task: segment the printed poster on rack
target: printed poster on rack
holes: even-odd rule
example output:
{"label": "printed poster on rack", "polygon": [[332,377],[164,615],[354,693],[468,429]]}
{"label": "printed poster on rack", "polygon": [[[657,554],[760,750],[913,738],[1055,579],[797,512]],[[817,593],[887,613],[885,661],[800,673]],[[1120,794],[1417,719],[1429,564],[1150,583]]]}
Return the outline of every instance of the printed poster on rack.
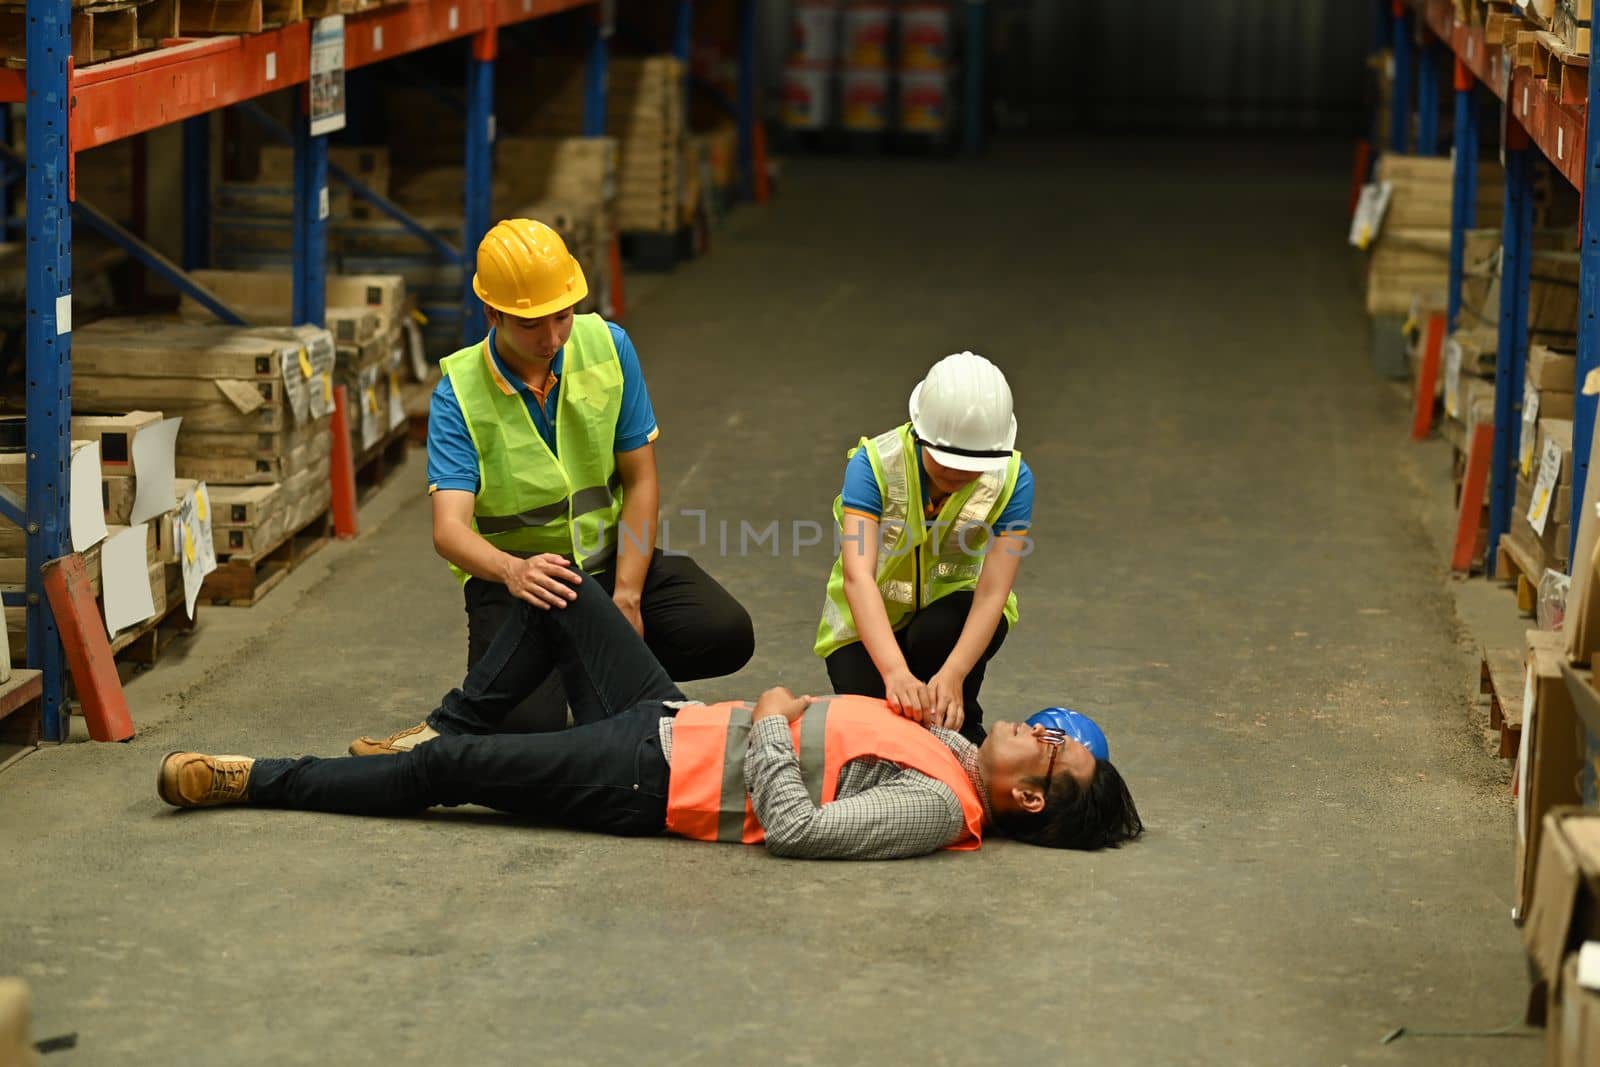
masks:
{"label": "printed poster on rack", "polygon": [[343,64],[345,52],[343,15],[332,15],[315,21],[313,28],[310,61],[309,93],[310,99],[310,132],[314,137],[343,129],[345,125],[345,81]]}

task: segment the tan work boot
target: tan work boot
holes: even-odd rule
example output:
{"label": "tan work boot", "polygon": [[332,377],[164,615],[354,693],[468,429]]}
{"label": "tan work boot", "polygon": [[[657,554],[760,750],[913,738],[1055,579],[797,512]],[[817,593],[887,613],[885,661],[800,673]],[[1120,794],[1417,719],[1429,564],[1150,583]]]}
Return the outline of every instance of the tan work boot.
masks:
{"label": "tan work boot", "polygon": [[175,807],[190,808],[244,802],[247,798],[247,789],[254,758],[233,755],[212,756],[193,752],[172,752],[163,759],[158,776],[158,792],[162,799]]}
{"label": "tan work boot", "polygon": [[390,755],[403,753],[440,736],[438,732],[425,722],[397,732],[382,739],[363,736],[352,742],[348,749],[350,756]]}
{"label": "tan work boot", "polygon": [[30,1035],[30,993],[28,985],[21,978],[0,978],[0,1063],[8,1067],[32,1067],[38,1063]]}

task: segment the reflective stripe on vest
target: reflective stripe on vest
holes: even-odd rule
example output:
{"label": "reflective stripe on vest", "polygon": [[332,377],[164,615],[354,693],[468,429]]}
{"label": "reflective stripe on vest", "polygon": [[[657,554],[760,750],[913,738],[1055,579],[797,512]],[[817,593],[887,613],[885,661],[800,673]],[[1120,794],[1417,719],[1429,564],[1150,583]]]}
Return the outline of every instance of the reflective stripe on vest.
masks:
{"label": "reflective stripe on vest", "polygon": [[[578,315],[564,351],[555,422],[556,448],[553,452],[535,426],[523,395],[502,389],[485,342],[457,352],[440,363],[450,380],[478,456],[480,480],[474,503],[473,527],[500,550],[523,557],[549,551],[567,555],[590,572],[601,568],[614,554],[622,500],[614,450],[623,383],[620,361],[608,325],[598,315]],[[467,581],[467,574],[451,566],[460,581]]]}
{"label": "reflective stripe on vest", "polygon": [[[813,705],[789,729],[810,801],[819,807],[836,799],[839,771],[852,760],[871,756],[916,770],[947,785],[957,797],[963,812],[964,833],[945,847],[958,850],[975,849],[981,842],[983,808],[976,789],[953,753],[930,732],[890,712],[882,700],[853,696],[836,696]],[[744,773],[754,706],[748,703],[732,702],[682,708],[674,720],[666,829],[671,833],[697,840],[760,844],[765,838],[746,791]]]}
{"label": "reflective stripe on vest", "polygon": [[[921,507],[922,496],[915,441],[907,424],[869,439],[863,438],[858,447],[866,449],[883,502],[875,580],[892,629],[899,630],[910,622],[915,610],[951,593],[976,588],[993,526],[1012,497],[1021,460],[1016,451],[1004,470],[986,473],[947,499],[934,523],[926,524]],[[822,658],[860,638],[843,591],[843,552],[860,550],[846,541],[829,577],[814,650]],[[1018,615],[1015,593],[1008,595],[1003,611],[1008,624],[1015,625]],[[834,518],[842,531],[844,518],[842,494],[834,502]]]}

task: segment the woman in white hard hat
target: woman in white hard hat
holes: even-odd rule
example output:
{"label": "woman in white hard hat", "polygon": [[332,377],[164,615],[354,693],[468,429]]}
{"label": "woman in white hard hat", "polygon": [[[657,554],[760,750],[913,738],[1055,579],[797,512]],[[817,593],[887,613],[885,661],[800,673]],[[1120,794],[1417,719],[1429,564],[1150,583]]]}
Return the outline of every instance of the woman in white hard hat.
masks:
{"label": "woman in white hard hat", "polygon": [[910,396],[910,422],[861,442],[849,455],[843,490],[833,506],[842,546],[830,577],[814,652],[824,658],[836,693],[884,697],[898,712],[918,712],[926,723],[955,729],[979,744],[984,736],[978,694],[988,660],[995,654],[1018,615],[1013,586],[1020,562],[1031,550],[1032,474],[1014,447],[1016,432],[1010,387],[1000,370],[981,356],[965,351],[938,361]]}

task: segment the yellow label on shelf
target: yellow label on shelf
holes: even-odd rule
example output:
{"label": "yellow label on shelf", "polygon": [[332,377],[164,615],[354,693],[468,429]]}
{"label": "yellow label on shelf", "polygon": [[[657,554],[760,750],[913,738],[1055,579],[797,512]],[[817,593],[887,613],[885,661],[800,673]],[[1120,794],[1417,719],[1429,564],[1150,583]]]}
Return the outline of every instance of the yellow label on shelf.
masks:
{"label": "yellow label on shelf", "polygon": [[312,378],[315,373],[306,349],[302,346],[298,352],[298,358],[299,364],[303,377],[307,379]]}
{"label": "yellow label on shelf", "polygon": [[379,413],[379,406],[374,388],[368,387],[365,392],[368,411],[373,414]]}
{"label": "yellow label on shelf", "polygon": [[429,321],[426,315],[418,309],[412,308],[411,315],[418,324],[424,326],[428,325]]}

